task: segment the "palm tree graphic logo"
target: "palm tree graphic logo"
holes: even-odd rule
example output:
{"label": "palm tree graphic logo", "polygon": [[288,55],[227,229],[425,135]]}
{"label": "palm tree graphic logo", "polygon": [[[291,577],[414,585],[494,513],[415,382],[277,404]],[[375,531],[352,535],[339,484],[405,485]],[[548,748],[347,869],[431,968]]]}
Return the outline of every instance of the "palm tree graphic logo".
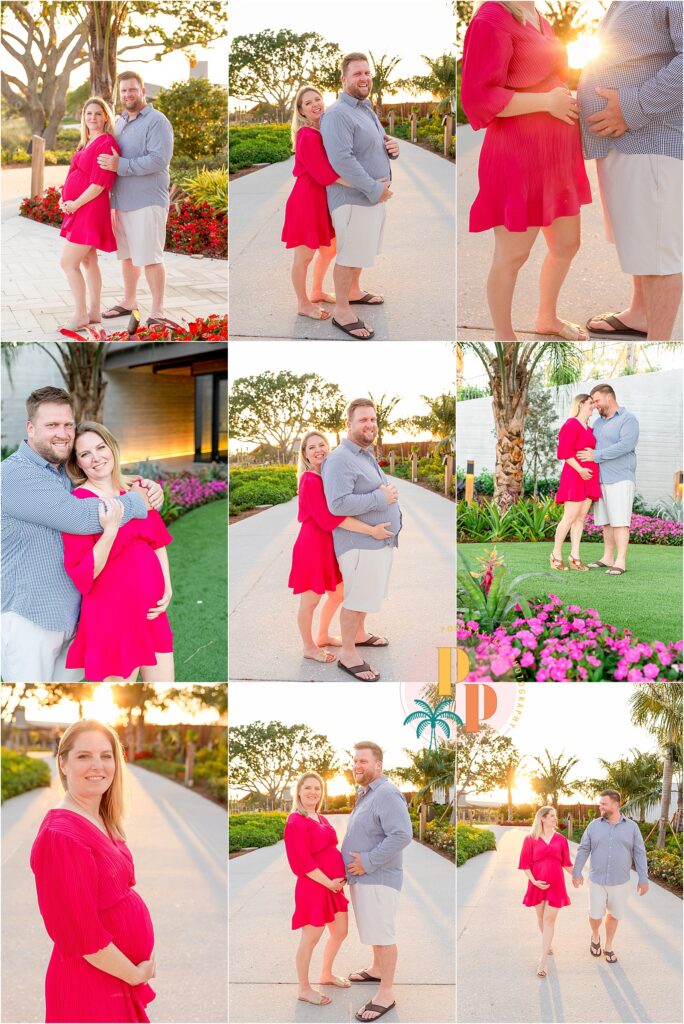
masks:
{"label": "palm tree graphic logo", "polygon": [[452,722],[458,725],[464,725],[463,720],[454,712],[448,709],[452,702],[450,698],[443,698],[432,708],[430,704],[420,699],[415,699],[413,703],[421,709],[411,712],[404,720],[403,725],[411,724],[417,721],[416,735],[419,739],[426,730],[430,728],[430,736],[426,760],[428,763],[432,754],[436,758],[437,764],[441,765],[437,737],[437,730],[441,729],[447,739],[451,738],[451,730],[448,723]]}

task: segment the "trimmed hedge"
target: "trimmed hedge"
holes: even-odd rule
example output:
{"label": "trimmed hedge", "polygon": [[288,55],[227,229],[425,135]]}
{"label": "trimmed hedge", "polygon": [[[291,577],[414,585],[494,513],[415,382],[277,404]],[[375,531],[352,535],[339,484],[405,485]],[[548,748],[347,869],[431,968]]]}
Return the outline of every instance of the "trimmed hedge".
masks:
{"label": "trimmed hedge", "polygon": [[27,756],[1,747],[1,767],[2,771],[1,798],[3,802],[12,797],[39,787],[50,786],[51,782],[51,773],[49,765],[43,760]]}
{"label": "trimmed hedge", "polygon": [[236,127],[230,128],[229,163],[230,173],[258,164],[271,164],[288,159],[292,154],[289,124],[269,125]]}
{"label": "trimmed hedge", "polygon": [[237,515],[261,505],[273,505],[287,502],[297,494],[296,470],[290,466],[275,466],[244,469],[230,469],[229,511],[230,515]]}
{"label": "trimmed hedge", "polygon": [[232,815],[229,818],[229,853],[252,847],[264,847],[273,845],[282,839],[286,822],[288,815],[280,812],[257,812]]}
{"label": "trimmed hedge", "polygon": [[496,850],[496,842],[494,833],[488,830],[473,827],[464,823],[458,823],[456,827],[456,847],[457,867],[461,865],[474,856],[487,851]]}

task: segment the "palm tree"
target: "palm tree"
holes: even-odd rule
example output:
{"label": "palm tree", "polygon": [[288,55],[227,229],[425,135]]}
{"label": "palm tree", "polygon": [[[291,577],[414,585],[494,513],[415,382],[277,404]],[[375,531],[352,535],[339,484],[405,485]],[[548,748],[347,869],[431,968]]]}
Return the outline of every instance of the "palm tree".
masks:
{"label": "palm tree", "polygon": [[379,118],[382,114],[382,97],[385,92],[391,91],[390,82],[390,77],[392,73],[401,60],[401,57],[388,57],[385,53],[378,59],[369,51],[373,67],[372,71],[373,77],[371,91],[371,95],[375,97],[375,108]]}
{"label": "palm tree", "polygon": [[527,756],[521,754],[517,749],[512,748],[506,753],[503,767],[502,782],[506,786],[507,792],[507,811],[508,815],[507,820],[510,823],[513,819],[513,805],[512,790],[516,777]]}
{"label": "palm tree", "polygon": [[[425,798],[430,798],[434,789],[444,788],[445,792],[454,784],[455,758],[455,741],[451,743],[440,743],[436,757],[429,748],[417,751],[403,750],[412,763],[408,766],[395,769],[392,773],[398,780],[411,783],[416,789],[412,802],[419,805]],[[446,815],[451,805],[450,803],[441,818]]]}
{"label": "palm tree", "polygon": [[384,432],[390,429],[391,424],[390,417],[392,412],[401,399],[400,396],[395,396],[387,397],[385,393],[377,400],[369,391],[369,396],[375,407],[377,423],[377,429],[376,450],[378,459],[382,457],[382,436]]}
{"label": "palm tree", "polygon": [[452,112],[455,108],[456,102],[456,59],[454,55],[446,53],[435,58],[431,58],[425,55],[421,55],[422,59],[429,67],[429,75],[416,76],[398,81],[396,85],[413,94],[427,92],[440,101],[437,108],[438,113],[443,114]]}
{"label": "palm tree", "polygon": [[540,771],[536,776],[531,777],[532,788],[543,796],[546,801],[550,796],[553,807],[558,809],[559,793],[565,793],[570,794],[578,788],[578,783],[570,781],[568,777],[573,768],[579,763],[579,759],[575,757],[565,758],[563,751],[559,756],[553,757],[546,748],[544,752],[546,760],[535,756],[534,759],[538,764]]}
{"label": "palm tree", "polygon": [[110,342],[62,342],[45,344],[36,342],[22,343],[10,343],[2,345],[3,360],[10,378],[14,364],[20,352],[29,343],[45,352],[56,366],[72,399],[75,418],[77,422],[87,420],[102,421],[105,389],[107,385],[103,376],[105,358]]}
{"label": "palm tree", "polygon": [[657,738],[663,758],[663,768],[657,848],[664,849],[671,801],[674,764],[677,759],[681,760],[682,740],[682,717],[683,713],[682,684],[677,682],[638,684],[636,690],[628,700],[633,724],[643,727]]}
{"label": "palm tree", "polygon": [[597,793],[602,790],[611,788],[619,791],[622,798],[622,805],[627,813],[638,812],[640,822],[645,822],[646,808],[659,799],[661,793],[662,761],[656,753],[643,753],[632,747],[629,758],[621,758],[614,762],[599,758],[599,763],[606,773],[603,778],[588,779],[584,787]]}
{"label": "palm tree", "polygon": [[455,430],[456,396],[452,393],[431,397],[424,395],[419,396],[428,407],[429,411],[426,415],[417,415],[404,420],[401,425],[411,432],[429,431],[432,436],[438,439],[436,453],[452,452],[455,444]]}
{"label": "palm tree", "polygon": [[577,345],[562,341],[541,343],[499,342],[458,342],[458,348],[474,353],[480,360],[486,371],[491,389],[496,438],[496,461],[494,491],[494,501],[514,501],[523,495],[524,428],[528,409],[528,390],[534,372],[543,359],[548,367],[550,383],[554,384],[571,383],[580,379],[583,354]]}
{"label": "palm tree", "polygon": [[340,445],[340,433],[346,426],[346,416],[347,400],[336,384],[326,383],[321,389],[321,403],[314,415],[314,424],[318,429],[335,434],[336,438],[336,445]]}
{"label": "palm tree", "polygon": [[432,708],[429,703],[418,698],[413,702],[422,709],[411,713],[406,717],[403,723],[405,725],[418,721],[419,723],[416,729],[416,735],[419,739],[429,726],[430,730],[430,739],[428,750],[437,752],[437,729],[441,729],[447,739],[452,735],[448,723],[450,721],[456,724],[464,724],[459,716],[452,711],[447,710],[452,703],[450,698],[443,698]]}

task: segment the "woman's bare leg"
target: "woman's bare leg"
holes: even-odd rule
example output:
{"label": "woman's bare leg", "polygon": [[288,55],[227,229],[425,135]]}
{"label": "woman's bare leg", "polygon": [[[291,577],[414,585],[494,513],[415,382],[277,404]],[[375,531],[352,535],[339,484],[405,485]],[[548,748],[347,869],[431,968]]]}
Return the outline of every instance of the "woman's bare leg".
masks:
{"label": "woman's bare leg", "polygon": [[319,984],[329,984],[333,982],[333,966],[335,958],[348,933],[348,912],[340,912],[335,914],[335,921],[328,924],[328,939],[324,948],[323,961],[319,980]]}
{"label": "woman's bare leg", "polygon": [[336,253],[336,245],[334,237],[329,246],[323,246],[318,249],[313,262],[312,275],[312,285],[310,298],[311,302],[325,301],[324,302],[334,303],[335,299],[334,294],[324,291],[324,285],[325,277],[332,261]]}
{"label": "woman's bare leg", "polygon": [[[300,601],[297,616],[297,623],[303,643],[303,655],[307,658],[318,658],[322,649],[314,642],[312,633],[314,612],[320,601],[321,595],[310,590],[300,595]],[[325,655],[330,662],[336,659],[331,655]]]}
{"label": "woman's bare leg", "polygon": [[[323,926],[317,927],[307,925],[302,927],[299,945],[296,956],[296,966],[298,981],[298,997],[310,999],[318,994],[311,986],[309,979],[310,965],[313,951],[324,930]],[[324,997],[329,1002],[330,998]]]}
{"label": "woman's bare leg", "polygon": [[552,945],[556,919],[560,908],[552,907],[545,903],[545,908],[543,920],[542,943],[542,950],[539,965],[540,970],[546,970],[547,957]]}
{"label": "woman's bare leg", "polygon": [[306,284],[308,269],[313,259],[315,251],[305,246],[298,246],[294,250],[291,278],[297,299],[299,314],[316,318],[320,309],[308,297]]}
{"label": "woman's bare leg", "polygon": [[580,561],[580,545],[583,533],[586,516],[590,509],[592,504],[592,499],[586,499],[580,506],[578,513],[570,528],[571,550],[571,557]]}
{"label": "woman's bare leg", "polygon": [[331,643],[330,627],[331,621],[343,600],[344,594],[343,583],[339,583],[335,591],[326,593],[326,598],[321,608],[319,615],[316,642],[319,647],[323,647]]}
{"label": "woman's bare leg", "polygon": [[[559,217],[550,225],[541,229],[547,244],[548,251],[541,268],[539,290],[539,304],[535,327],[539,334],[551,334],[559,332],[565,326],[557,314],[557,303],[561,287],[567,276],[573,259],[580,247],[580,216],[576,215],[571,217]],[[581,330],[577,340],[585,340],[587,336],[586,332]]]}
{"label": "woman's bare leg", "polygon": [[563,515],[556,529],[554,538],[553,557],[558,560],[562,560],[562,546],[573,523],[577,516],[581,503],[568,501],[564,505]]}
{"label": "woman's bare leg", "polygon": [[157,664],[153,666],[142,666],[141,671],[141,677],[143,682],[175,682],[174,665],[174,656],[173,652],[159,653],[161,652],[155,652]]}
{"label": "woman's bare leg", "polygon": [[137,681],[140,668],[138,667],[126,678],[118,676],[114,676],[106,677],[104,681],[107,682],[133,682]]}
{"label": "woman's bare leg", "polygon": [[87,285],[87,300],[88,318],[90,323],[101,323],[101,302],[102,280],[96,249],[92,247],[82,263]]}
{"label": "woman's bare leg", "polygon": [[494,229],[495,246],[493,259],[487,281],[487,296],[494,329],[495,340],[517,340],[512,324],[512,308],[513,296],[518,273],[528,258],[540,228],[529,228],[524,232],[511,232],[502,226],[498,226]]}
{"label": "woman's bare leg", "polygon": [[91,250],[91,246],[76,244],[65,240],[60,260],[60,267],[64,271],[74,302],[75,309],[74,316],[64,325],[71,329],[75,329],[88,325],[88,316],[86,298],[86,285],[81,268],[81,264]]}

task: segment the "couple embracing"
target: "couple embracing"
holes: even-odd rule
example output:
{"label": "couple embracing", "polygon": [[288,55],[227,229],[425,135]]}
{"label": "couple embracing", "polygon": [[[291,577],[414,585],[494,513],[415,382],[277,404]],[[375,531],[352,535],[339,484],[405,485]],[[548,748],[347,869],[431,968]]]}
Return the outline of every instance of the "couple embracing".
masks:
{"label": "couple embracing", "polygon": [[[284,839],[289,866],[297,877],[292,929],[302,929],[296,959],[299,1000],[319,1006],[330,1005],[330,997],[312,988],[309,977],[312,954],[327,927],[328,932],[319,984],[347,989],[356,984],[378,986],[374,996],[355,1013],[357,1021],[377,1021],[396,1005],[393,988],[397,959],[396,923],[403,878],[403,850],[414,838],[406,801],[400,791],[382,774],[383,751],[374,741],[362,741],[354,745],[353,775],[357,788],[356,803],[350,816],[340,852],[334,826],[319,812],[323,802],[323,779],[315,772],[305,772],[297,782],[292,811],[285,826]],[[348,885],[360,942],[373,947],[370,967],[353,971],[345,978],[333,974],[334,961],[348,934],[348,902],[343,886]]]}
{"label": "couple embracing", "polygon": [[[549,22],[538,13],[532,0],[514,3],[490,0],[480,4],[465,36],[462,79],[462,104],[473,129],[487,128],[479,162],[479,193],[470,212],[470,232],[493,229],[495,248],[487,284],[487,295],[496,340],[516,340],[511,315],[516,280],[541,229],[548,249],[541,271],[535,333],[574,341],[616,333],[661,341],[670,340],[682,295],[682,0],[654,2],[612,2],[598,29],[599,53],[582,71],[576,99],[565,84],[568,73],[567,55]],[[632,277],[632,299],[626,310],[592,314],[584,328],[557,316],[559,293],[580,246],[580,208],[593,201],[583,159],[595,160],[608,242],[614,243],[622,272]]]}
{"label": "couple embracing", "polygon": [[[317,320],[328,320],[348,336],[362,340],[372,338],[375,330],[355,314],[352,307],[382,305],[383,297],[362,290],[360,280],[362,269],[372,267],[381,250],[387,201],[393,194],[389,187],[392,175],[390,161],[399,157],[399,142],[386,134],[370,102],[372,78],[369,62],[364,53],[352,52],[343,57],[341,64],[342,91],[338,100],[326,111],[320,90],[310,83],[301,87],[296,95],[291,131],[295,160],[293,172],[296,181],[287,203],[282,239],[288,249],[295,249],[291,275],[300,315]],[[324,277],[333,258],[334,296],[324,290]],[[313,260],[312,291],[307,290],[307,272]],[[333,313],[319,307],[319,302],[334,304]]]}
{"label": "couple embracing", "polygon": [[[137,287],[143,267],[153,301],[146,326],[178,327],[164,316],[165,270],[163,259],[169,203],[169,167],[173,152],[173,130],[167,118],[147,103],[143,79],[134,71],[123,71],[118,78],[122,112],[116,120],[108,102],[96,95],[85,101],[81,118],[81,138],[61,191],[60,209],[64,215],[60,234],[65,240],[60,262],[74,300],[74,314],[61,330],[65,335],[83,341],[82,331],[99,340],[103,332],[102,321],[131,315],[137,308]],[[103,313],[101,307],[102,280],[97,252],[117,252],[123,279],[123,299]]]}

